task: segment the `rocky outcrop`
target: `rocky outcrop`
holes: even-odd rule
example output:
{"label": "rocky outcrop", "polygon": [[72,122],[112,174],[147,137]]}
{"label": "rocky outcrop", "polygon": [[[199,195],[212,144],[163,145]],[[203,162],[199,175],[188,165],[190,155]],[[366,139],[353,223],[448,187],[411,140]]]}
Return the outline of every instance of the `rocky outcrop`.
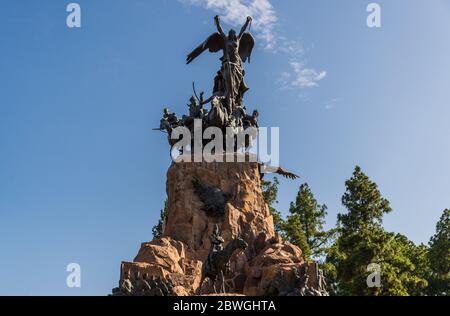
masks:
{"label": "rocky outcrop", "polygon": [[180,296],[184,296],[191,295],[199,287],[202,262],[196,259],[196,254],[194,253],[181,242],[168,238],[162,238],[162,239],[147,243],[142,244],[138,254],[133,262],[123,262],[121,269],[121,279],[123,279],[127,274],[131,276],[131,281],[135,281],[136,278],[141,278],[146,274],[152,276],[159,277],[172,283],[175,293]]}
{"label": "rocky outcrop", "polygon": [[[243,291],[246,296],[259,296],[287,294],[291,293],[298,286],[296,276],[296,274],[303,270],[307,270],[310,275],[310,280],[315,280],[315,266],[305,262],[302,258],[302,250],[295,245],[284,243],[280,237],[269,238],[262,232],[255,241],[254,248],[256,252],[254,257],[246,263],[245,272],[247,276]],[[313,282],[309,282],[310,287]]]}
{"label": "rocky outcrop", "polygon": [[[167,176],[168,213],[162,239],[143,243],[134,261],[121,263],[121,280],[127,277],[141,278],[145,275],[159,277],[173,285],[173,293],[180,296],[212,293],[212,286],[206,282],[200,290],[201,268],[211,248],[210,237],[216,224],[220,227],[221,234],[226,244],[238,236],[245,240],[249,246],[244,252],[236,252],[231,259],[229,271],[226,276],[225,284],[227,292],[252,296],[285,294],[298,283],[298,274],[304,266],[312,266],[302,260],[302,251],[296,246],[284,243],[280,238],[275,236],[273,219],[263,197],[258,164],[253,162],[235,162],[231,163],[207,162],[182,162],[171,164]],[[228,198],[224,214],[212,217],[206,212],[193,184],[193,179],[198,179],[204,184],[226,193]],[[314,276],[316,270],[312,267],[308,273]],[[313,277],[309,281],[311,286],[317,278]]]}

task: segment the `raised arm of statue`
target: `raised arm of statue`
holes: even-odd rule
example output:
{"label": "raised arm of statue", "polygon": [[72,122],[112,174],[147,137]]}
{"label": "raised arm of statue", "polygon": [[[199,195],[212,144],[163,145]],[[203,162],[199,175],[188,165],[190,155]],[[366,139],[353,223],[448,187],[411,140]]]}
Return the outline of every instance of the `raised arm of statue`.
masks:
{"label": "raised arm of statue", "polygon": [[246,22],[242,28],[239,35],[239,39],[241,39],[243,35],[246,31],[250,24],[252,20],[252,17],[248,16]]}
{"label": "raised arm of statue", "polygon": [[215,23],[218,31],[222,36],[226,37],[225,33],[224,32],[220,23],[220,18],[217,14],[215,17]]}

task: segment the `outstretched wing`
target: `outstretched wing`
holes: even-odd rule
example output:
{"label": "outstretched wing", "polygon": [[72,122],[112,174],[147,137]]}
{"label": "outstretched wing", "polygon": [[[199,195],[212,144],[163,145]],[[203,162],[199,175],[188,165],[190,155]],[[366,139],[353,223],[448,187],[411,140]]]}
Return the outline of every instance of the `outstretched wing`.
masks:
{"label": "outstretched wing", "polygon": [[286,178],[290,179],[295,180],[299,178],[299,176],[295,174],[285,170],[284,169],[280,167],[276,167],[268,166],[264,164],[263,164],[259,166],[260,168],[260,172],[262,175],[266,173],[273,173],[278,174]]}
{"label": "outstretched wing", "polygon": [[189,64],[195,59],[208,49],[209,51],[214,53],[219,51],[225,48],[224,45],[224,40],[221,34],[217,32],[208,37],[208,39],[191,52],[187,57],[187,64]]}
{"label": "outstretched wing", "polygon": [[255,41],[253,36],[248,32],[245,32],[242,36],[240,40],[239,49],[239,54],[241,58],[244,63],[248,60],[250,64],[250,61],[252,52],[255,45]]}
{"label": "outstretched wing", "polygon": [[279,167],[277,171],[274,173],[276,173],[286,178],[290,179],[295,180],[299,178],[299,176],[295,174],[285,170],[283,168]]}

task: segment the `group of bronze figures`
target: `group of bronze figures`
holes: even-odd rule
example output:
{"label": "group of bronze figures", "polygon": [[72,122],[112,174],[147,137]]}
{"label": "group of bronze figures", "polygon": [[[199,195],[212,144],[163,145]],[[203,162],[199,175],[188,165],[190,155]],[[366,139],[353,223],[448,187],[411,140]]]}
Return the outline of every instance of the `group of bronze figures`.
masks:
{"label": "group of bronze figures", "polygon": [[[198,296],[202,294],[202,287],[207,278],[211,282],[214,293],[227,293],[225,285],[225,277],[230,271],[230,260],[234,253],[238,251],[245,251],[248,247],[248,243],[239,237],[234,239],[224,247],[225,240],[221,236],[218,225],[215,225],[213,232],[210,238],[211,247],[208,255],[202,266],[202,271],[200,285],[197,292]],[[265,287],[265,295],[270,296],[329,296],[327,291],[325,278],[322,270],[316,268],[317,278],[317,287],[315,288],[309,286],[310,275],[308,266],[294,270],[294,283],[286,281],[283,271],[270,283]],[[151,276],[135,272],[133,279],[131,276],[131,271],[127,271],[119,283],[119,286],[112,291],[112,296],[174,296],[175,294],[173,290],[174,286],[171,282],[159,277]]]}
{"label": "group of bronze figures", "polygon": [[[215,225],[213,233],[210,237],[211,247],[207,258],[202,267],[202,275],[198,294],[201,294],[203,282],[208,279],[212,282],[212,286],[215,293],[226,293],[225,282],[224,276],[230,271],[229,263],[233,254],[238,251],[244,251],[248,248],[248,244],[240,237],[234,239],[224,248],[223,244],[225,243],[224,239],[220,236],[219,226]],[[279,276],[270,282],[265,289],[265,296],[328,296],[326,281],[323,271],[316,266],[316,274],[317,287],[310,287],[310,273],[308,265],[298,269],[294,269],[294,282],[289,282],[281,270]],[[217,281],[219,286],[217,289]]]}
{"label": "group of bronze figures", "polygon": [[173,296],[173,284],[162,279],[157,277],[152,276],[150,277],[147,273],[141,276],[139,272],[135,272],[134,278],[131,278],[131,273],[129,270],[119,283],[119,287],[115,288],[112,292],[112,296]]}
{"label": "group of bronze figures", "polygon": [[310,275],[308,266],[305,266],[300,269],[294,269],[294,280],[293,284],[287,282],[285,277],[283,271],[281,271],[278,277],[273,280],[266,286],[265,291],[267,296],[329,296],[326,286],[326,281],[324,275],[323,270],[316,268],[317,274],[316,278],[317,282],[317,286],[316,288],[309,286]]}
{"label": "group of bronze figures", "polygon": [[[255,43],[253,36],[247,30],[251,24],[252,18],[248,17],[239,34],[234,30],[230,30],[228,35],[224,33],[218,15],[214,19],[218,31],[208,37],[205,41],[190,53],[187,58],[188,65],[205,51],[214,53],[222,51],[221,66],[214,79],[214,84],[211,97],[205,99],[203,91],[198,97],[194,87],[194,93],[189,102],[189,115],[184,115],[180,118],[166,108],[161,119],[159,130],[171,134],[176,127],[187,127],[192,133],[194,126],[194,120],[201,120],[203,129],[210,127],[215,127],[223,129],[229,128],[234,129],[236,133],[240,130],[245,130],[250,127],[259,128],[259,114],[257,110],[250,113],[244,104],[244,95],[249,89],[244,80],[245,74],[243,64],[250,60]],[[209,110],[204,107],[207,103],[211,105]]]}

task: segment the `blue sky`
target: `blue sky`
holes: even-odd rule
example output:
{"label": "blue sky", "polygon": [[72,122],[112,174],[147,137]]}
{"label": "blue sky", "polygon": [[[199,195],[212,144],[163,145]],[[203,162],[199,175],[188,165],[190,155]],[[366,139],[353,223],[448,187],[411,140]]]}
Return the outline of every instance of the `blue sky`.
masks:
{"label": "blue sky", "polygon": [[[369,29],[366,25],[366,5],[371,1],[329,0],[234,1],[241,5],[238,10],[218,6],[215,0],[180,1],[106,0],[78,1],[82,9],[82,29],[68,29],[65,23],[67,1],[55,0],[27,1],[2,1],[0,12],[0,257],[2,264],[0,294],[105,295],[117,283],[121,260],[133,260],[141,242],[151,240],[151,228],[157,220],[165,197],[165,173],[170,164],[169,151],[164,136],[150,130],[158,125],[162,109],[166,105],[179,115],[185,111],[193,79],[199,88],[208,91],[218,64],[217,56],[204,56],[190,66],[184,65],[185,55],[214,30],[212,17],[220,11],[228,24],[244,23],[247,11],[255,16],[254,31],[258,39],[258,46],[247,69],[247,82],[251,88],[246,100],[247,107],[260,109],[262,126],[279,126],[281,130],[281,164],[301,174],[301,182],[281,181],[279,209],[285,213],[302,182],[308,182],[319,201],[329,206],[329,225],[334,225],[337,213],[344,211],[339,201],[345,189],[344,184],[357,164],[378,184],[382,192],[391,202],[394,212],[385,218],[386,228],[406,235],[416,242],[427,242],[443,209],[450,207],[450,43],[448,39],[450,24],[450,3],[443,0],[420,1],[416,0],[378,1],[382,8],[382,29]],[[69,289],[66,285],[66,265],[73,262],[80,263],[82,270],[82,289]]]}

